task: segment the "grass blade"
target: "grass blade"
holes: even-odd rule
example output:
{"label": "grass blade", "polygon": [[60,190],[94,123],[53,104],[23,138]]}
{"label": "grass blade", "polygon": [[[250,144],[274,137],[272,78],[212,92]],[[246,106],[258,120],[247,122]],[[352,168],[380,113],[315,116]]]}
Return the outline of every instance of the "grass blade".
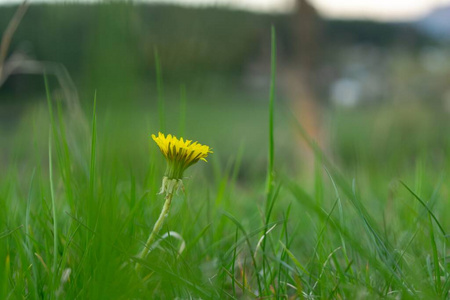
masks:
{"label": "grass blade", "polygon": [[159,129],[161,132],[165,132],[165,107],[164,98],[163,87],[161,66],[158,52],[156,48],[155,49],[155,64],[156,76],[157,86],[158,104],[159,120],[160,124],[159,125]]}
{"label": "grass blade", "polygon": [[400,182],[420,203],[428,212],[432,218],[433,218],[441,232],[444,236],[448,236],[447,235],[445,231],[436,217],[433,213],[428,207],[424,201],[414,192],[402,181],[400,181]]}
{"label": "grass blade", "polygon": [[53,229],[54,245],[53,252],[53,263],[54,281],[56,281],[57,267],[58,242],[58,232],[56,214],[56,209],[54,193],[53,175],[52,156],[52,136],[50,131],[49,134],[49,145],[48,143],[49,150],[48,154],[49,160],[49,175],[50,191],[52,207]]}
{"label": "grass blade", "polygon": [[93,113],[92,120],[92,127],[91,148],[90,168],[89,177],[89,188],[91,199],[95,198],[94,197],[95,174],[96,160],[96,131],[97,133],[96,124],[96,104],[97,92],[95,92],[94,97]]}
{"label": "grass blade", "polygon": [[[271,78],[270,89],[269,112],[269,154],[267,180],[266,193],[267,191],[267,198],[269,198],[271,193],[272,193],[274,176],[273,172],[274,166],[274,109],[276,77],[276,34],[274,26],[272,26],[271,31]],[[268,203],[265,204],[268,205]]]}

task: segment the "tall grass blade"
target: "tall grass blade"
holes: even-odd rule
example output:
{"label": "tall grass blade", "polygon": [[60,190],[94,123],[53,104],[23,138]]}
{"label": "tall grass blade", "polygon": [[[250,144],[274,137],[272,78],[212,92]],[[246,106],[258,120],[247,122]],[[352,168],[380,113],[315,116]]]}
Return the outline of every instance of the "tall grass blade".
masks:
{"label": "tall grass blade", "polygon": [[157,89],[158,102],[159,124],[159,130],[164,133],[165,131],[165,107],[164,96],[163,87],[162,74],[160,61],[158,51],[155,47],[155,69],[156,73]]}
{"label": "tall grass blade", "polygon": [[418,201],[419,201],[422,206],[426,209],[429,214],[433,219],[436,223],[437,225],[444,237],[448,235],[446,233],[445,231],[440,223],[434,214],[429,208],[425,202],[414,192],[402,181],[399,182],[414,196],[414,198]]}
{"label": "tall grass blade", "polygon": [[[275,28],[272,24],[271,31],[271,77],[270,88],[269,111],[269,154],[267,176],[267,183],[266,188],[267,198],[268,200],[273,189],[274,171],[274,107],[276,84],[276,33]],[[268,203],[265,204],[268,205]]]}
{"label": "tall grass blade", "polygon": [[56,282],[58,251],[58,231],[56,213],[56,207],[54,193],[53,175],[52,154],[52,136],[50,131],[49,133],[49,141],[48,145],[49,153],[48,151],[49,163],[49,174],[50,192],[52,207],[53,229],[53,239],[54,237],[53,246],[53,263],[54,281],[54,285]]}
{"label": "tall grass blade", "polygon": [[51,125],[50,123],[48,146],[49,174],[50,194],[52,206],[53,236],[53,269],[52,267],[53,275],[53,284],[55,287],[57,275],[58,245],[58,230],[56,214],[56,207],[54,193],[53,175],[52,138],[52,132],[55,137],[57,137],[56,127],[53,115],[52,102],[49,88],[47,78],[44,74],[44,80],[46,92],[48,108],[49,110]]}
{"label": "tall grass blade", "polygon": [[92,127],[91,148],[90,166],[89,177],[89,189],[91,200],[95,199],[94,198],[95,177],[96,159],[96,145],[97,141],[96,116],[96,106],[97,92],[95,92],[94,97],[93,111],[92,120]]}
{"label": "tall grass blade", "polygon": [[62,174],[66,190],[66,193],[70,207],[74,209],[73,193],[72,186],[72,173],[70,167],[71,163],[69,149],[68,145],[65,125],[61,106],[60,101],[57,101],[57,109],[58,123],[60,130],[60,141],[62,145],[61,153],[60,157],[62,168]]}

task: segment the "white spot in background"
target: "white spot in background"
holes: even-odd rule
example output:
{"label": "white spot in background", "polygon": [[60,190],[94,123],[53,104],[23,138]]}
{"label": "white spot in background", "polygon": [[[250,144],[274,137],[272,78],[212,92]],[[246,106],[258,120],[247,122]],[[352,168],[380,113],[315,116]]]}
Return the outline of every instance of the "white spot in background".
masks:
{"label": "white spot in background", "polygon": [[350,107],[355,106],[359,102],[361,94],[361,87],[360,83],[356,80],[348,78],[341,78],[334,82],[331,88],[331,100],[334,104],[339,105]]}

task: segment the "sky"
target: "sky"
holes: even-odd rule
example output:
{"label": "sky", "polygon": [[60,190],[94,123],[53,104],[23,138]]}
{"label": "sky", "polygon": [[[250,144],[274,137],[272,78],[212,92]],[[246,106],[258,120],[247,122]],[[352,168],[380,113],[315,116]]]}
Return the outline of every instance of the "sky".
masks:
{"label": "sky", "polygon": [[[360,18],[385,21],[395,21],[414,20],[426,14],[437,7],[445,5],[450,5],[450,0],[309,0],[324,17],[341,18]],[[218,5],[263,12],[285,12],[292,8],[295,0],[137,0],[143,2],[176,3],[186,5],[203,6]],[[30,3],[39,2],[63,2],[66,0],[29,0]],[[0,0],[0,4],[21,2],[21,0]],[[81,0],[81,2],[93,2],[97,0]],[[76,0],[69,0],[69,2],[76,2]]]}

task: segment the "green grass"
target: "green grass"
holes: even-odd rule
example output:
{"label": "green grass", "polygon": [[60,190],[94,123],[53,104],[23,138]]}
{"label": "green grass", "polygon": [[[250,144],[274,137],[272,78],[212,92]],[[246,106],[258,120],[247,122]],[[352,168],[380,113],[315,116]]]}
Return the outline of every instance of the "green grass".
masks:
{"label": "green grass", "polygon": [[[2,137],[0,189],[0,299],[188,299],[250,299],[254,298],[281,299],[443,299],[448,298],[450,286],[447,243],[449,231],[449,137],[434,132],[450,126],[425,109],[412,109],[408,118],[402,115],[403,108],[389,107],[334,112],[330,118],[329,132],[332,137],[328,149],[319,149],[292,116],[282,99],[275,101],[274,55],[270,101],[250,101],[243,95],[229,90],[201,95],[189,92],[189,87],[162,92],[162,81],[158,81],[158,97],[138,108],[106,106],[101,94],[93,96],[92,118],[73,116],[60,100],[51,98],[51,87],[47,86],[47,106],[43,101],[30,107],[12,135]],[[165,166],[163,158],[149,136],[163,126],[170,132],[179,132],[215,148],[208,163],[199,163],[187,171],[186,193],[174,196],[170,213],[160,233],[160,243],[142,263],[142,273],[135,272],[136,256],[142,248],[165,201],[158,193]],[[302,152],[307,150],[297,145],[301,135],[315,154],[315,166],[312,170],[302,167]],[[393,125],[387,129],[382,127],[386,122]]]}

